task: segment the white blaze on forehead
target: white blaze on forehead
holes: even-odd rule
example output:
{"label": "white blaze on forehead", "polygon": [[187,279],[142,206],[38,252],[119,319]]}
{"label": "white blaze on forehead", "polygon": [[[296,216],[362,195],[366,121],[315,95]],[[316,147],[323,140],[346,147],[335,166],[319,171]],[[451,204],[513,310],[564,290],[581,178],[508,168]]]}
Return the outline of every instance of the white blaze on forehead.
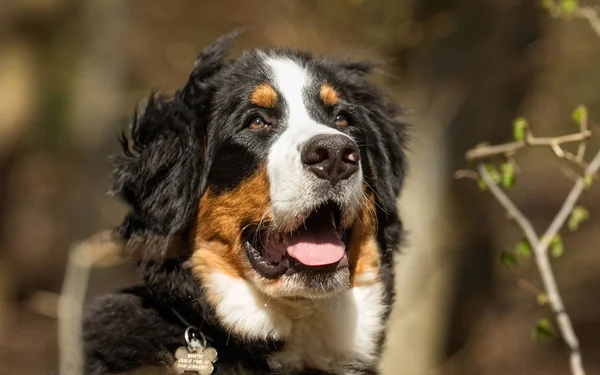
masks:
{"label": "white blaze on forehead", "polygon": [[286,102],[288,119],[292,123],[299,123],[304,122],[307,124],[314,121],[310,119],[304,100],[304,90],[309,82],[308,72],[302,67],[295,62],[289,59],[277,58],[270,58],[266,60],[267,65],[271,68],[276,87]]}
{"label": "white blaze on forehead", "polygon": [[[293,131],[304,140],[309,138],[317,134],[344,134],[336,130],[318,123],[310,117],[306,104],[308,98],[305,94],[306,89],[311,83],[311,78],[307,69],[299,65],[299,63],[288,58],[275,58],[271,57],[264,60],[272,72],[273,83],[276,89],[282,97],[286,106],[286,132]],[[302,143],[299,139],[297,143]]]}
{"label": "white blaze on forehead", "polygon": [[330,189],[325,193],[320,191],[327,182],[319,179],[305,169],[301,160],[301,151],[306,141],[317,135],[326,134],[345,134],[328,126],[320,124],[311,118],[306,104],[309,99],[306,90],[313,83],[318,86],[319,82],[313,82],[308,70],[297,62],[287,57],[265,57],[265,63],[271,74],[272,84],[285,103],[285,118],[284,123],[279,125],[285,128],[272,146],[269,152],[267,167],[270,185],[270,191],[273,213],[275,217],[290,217],[312,209],[317,205],[327,200],[333,200],[351,212],[356,210],[362,190],[361,184],[362,176],[361,169],[334,191]]}

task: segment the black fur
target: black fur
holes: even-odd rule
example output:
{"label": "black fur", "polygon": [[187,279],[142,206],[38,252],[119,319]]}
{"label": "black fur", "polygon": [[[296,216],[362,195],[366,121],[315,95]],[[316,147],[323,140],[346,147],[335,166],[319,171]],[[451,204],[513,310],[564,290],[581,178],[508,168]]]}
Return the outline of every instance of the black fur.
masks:
{"label": "black fur", "polygon": [[[258,144],[270,142],[261,134],[250,135],[237,131],[248,115],[247,108],[240,104],[248,101],[247,87],[263,79],[266,73],[256,68],[259,55],[249,51],[236,60],[226,61],[233,34],[218,40],[201,53],[186,85],[171,98],[156,94],[151,96],[141,113],[135,114],[130,137],[122,136],[121,140],[126,157],[116,160],[111,193],[126,202],[132,208],[123,223],[117,230],[118,234],[131,243],[153,237],[145,246],[145,258],[139,262],[139,270],[146,285],[98,298],[87,310],[84,328],[85,354],[85,373],[95,375],[120,373],[143,366],[168,364],[176,347],[184,345],[183,333],[186,327],[169,308],[174,308],[191,323],[201,328],[219,354],[215,375],[239,373],[243,370],[253,374],[271,374],[267,361],[268,355],[281,349],[283,342],[269,341],[247,342],[226,332],[220,325],[199,281],[183,263],[189,258],[189,249],[182,248],[177,259],[162,259],[167,243],[174,238],[182,239],[185,244],[201,197],[207,187],[219,191],[231,189],[256,168],[262,148]],[[363,78],[373,70],[371,63],[316,59],[305,53],[279,50],[266,52],[287,55],[320,74],[349,100],[346,108],[362,126],[346,130],[359,142],[365,179],[376,193],[378,228],[377,236],[384,260],[382,272],[386,284],[387,306],[391,307],[393,299],[393,253],[401,238],[402,227],[395,203],[404,179],[404,125],[397,122],[398,108],[382,98],[378,90]],[[377,368],[355,366],[352,370],[365,374],[377,374]],[[278,122],[283,114],[274,110],[266,115]],[[303,374],[325,374],[319,371],[306,370]],[[381,336],[380,351],[384,341]]]}

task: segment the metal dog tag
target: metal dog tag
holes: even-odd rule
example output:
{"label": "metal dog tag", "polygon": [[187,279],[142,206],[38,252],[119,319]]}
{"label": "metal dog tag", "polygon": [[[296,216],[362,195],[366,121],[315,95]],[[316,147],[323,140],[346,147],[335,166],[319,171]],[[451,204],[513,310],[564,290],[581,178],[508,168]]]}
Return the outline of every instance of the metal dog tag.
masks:
{"label": "metal dog tag", "polygon": [[217,351],[213,348],[209,347],[205,349],[200,349],[196,351],[191,351],[187,348],[182,346],[177,349],[175,353],[176,360],[174,367],[176,373],[181,374],[187,371],[192,372],[196,372],[201,375],[210,375],[214,370],[213,364],[217,359]]}
{"label": "metal dog tag", "polygon": [[187,328],[185,332],[185,339],[188,346],[186,347],[180,347],[176,350],[175,355],[176,360],[173,366],[174,371],[178,374],[182,374],[185,372],[195,372],[201,375],[211,375],[214,370],[214,363],[218,360],[218,355],[216,349],[207,346],[207,341],[202,332],[199,332],[202,342],[196,338],[197,329],[193,326]]}

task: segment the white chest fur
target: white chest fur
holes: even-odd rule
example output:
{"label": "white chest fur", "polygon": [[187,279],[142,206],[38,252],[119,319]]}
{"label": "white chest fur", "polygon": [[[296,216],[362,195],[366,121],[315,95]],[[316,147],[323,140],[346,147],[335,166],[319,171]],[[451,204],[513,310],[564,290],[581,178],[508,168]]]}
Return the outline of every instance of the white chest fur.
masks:
{"label": "white chest fur", "polygon": [[220,301],[216,304],[216,312],[222,322],[230,331],[249,339],[263,339],[272,338],[285,340],[284,349],[268,359],[273,369],[283,373],[308,367],[344,374],[343,366],[353,363],[371,363],[376,360],[376,347],[377,341],[384,327],[381,317],[385,310],[383,299],[383,286],[380,282],[369,286],[356,287],[325,299],[294,301],[270,300],[265,296],[255,291],[246,281],[221,274],[214,274],[208,287],[212,295]]}

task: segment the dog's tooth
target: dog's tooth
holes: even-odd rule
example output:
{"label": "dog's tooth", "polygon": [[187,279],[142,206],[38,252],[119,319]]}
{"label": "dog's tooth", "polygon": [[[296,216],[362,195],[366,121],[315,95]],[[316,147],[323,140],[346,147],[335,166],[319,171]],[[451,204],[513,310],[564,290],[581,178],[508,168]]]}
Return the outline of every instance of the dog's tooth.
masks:
{"label": "dog's tooth", "polygon": [[337,226],[335,218],[335,215],[332,211],[330,216],[331,218],[331,222],[334,228],[337,228]]}

